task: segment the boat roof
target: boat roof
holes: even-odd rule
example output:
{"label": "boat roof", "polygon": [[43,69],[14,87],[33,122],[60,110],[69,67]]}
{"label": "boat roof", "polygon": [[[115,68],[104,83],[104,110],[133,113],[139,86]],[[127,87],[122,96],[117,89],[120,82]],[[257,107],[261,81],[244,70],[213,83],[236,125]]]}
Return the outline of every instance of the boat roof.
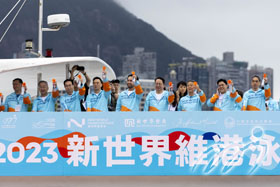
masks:
{"label": "boat roof", "polygon": [[[75,65],[84,66],[87,74],[92,81],[92,78],[97,76],[102,77],[102,67],[105,66],[107,73],[107,79],[111,80],[116,78],[115,72],[113,70],[108,64],[99,58],[90,56],[88,57],[62,57],[40,58],[30,58],[8,59],[0,59],[0,80],[2,81],[0,91],[2,93],[6,96],[13,91],[12,84],[12,80],[15,78],[21,78],[27,84],[28,92],[33,96],[37,95],[38,91],[37,85],[39,80],[44,80],[50,83],[54,77],[57,81],[57,85],[60,90],[64,90],[64,85],[63,83],[69,74],[69,70]],[[84,83],[85,79],[84,75],[81,75]]]}
{"label": "boat roof", "polygon": [[91,57],[90,56],[86,57],[61,57],[41,58],[28,58],[8,59],[0,59],[0,73],[5,72],[12,71],[20,69],[31,68],[29,67],[43,66],[52,64],[56,64],[74,62],[80,62],[97,61],[107,67],[112,73],[113,71],[114,76],[116,76],[112,68],[105,62],[99,58],[95,57]]}

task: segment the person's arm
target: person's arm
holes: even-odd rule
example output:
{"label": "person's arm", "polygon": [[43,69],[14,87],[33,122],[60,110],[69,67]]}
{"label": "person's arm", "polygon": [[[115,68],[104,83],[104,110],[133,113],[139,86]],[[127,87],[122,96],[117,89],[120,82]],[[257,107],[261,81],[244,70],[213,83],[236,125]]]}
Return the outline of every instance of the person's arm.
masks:
{"label": "person's arm", "polygon": [[242,111],[246,111],[247,109],[248,99],[248,95],[246,92],[243,97],[243,102]]}
{"label": "person's arm", "polygon": [[169,82],[168,93],[168,97],[167,98],[168,102],[170,105],[174,102],[175,96],[176,93],[173,91],[173,84],[169,85],[171,84]]}
{"label": "person's arm", "polygon": [[242,99],[240,95],[237,95],[235,99],[235,101],[236,105],[240,108],[242,108]]}
{"label": "person's arm", "polygon": [[265,98],[269,98],[271,95],[271,91],[270,87],[268,83],[267,82],[264,86],[265,91],[264,92]]}
{"label": "person's arm", "polygon": [[59,96],[59,90],[55,90],[57,91],[52,91],[52,97],[53,99],[57,99]]}
{"label": "person's arm", "polygon": [[86,91],[85,87],[81,87],[83,88],[79,88],[79,96],[80,100],[83,99]]}
{"label": "person's arm", "polygon": [[106,78],[103,80],[103,89],[105,93],[105,97],[108,99],[111,94],[111,88],[109,80]]}
{"label": "person's arm", "polygon": [[174,102],[175,95],[173,94],[174,95],[170,94],[168,96],[168,103],[171,104]]}
{"label": "person's arm", "polygon": [[149,111],[150,101],[149,97],[150,99],[150,94],[148,94],[148,97],[147,95],[146,100],[144,106],[144,111]]}
{"label": "person's arm", "polygon": [[121,97],[119,95],[116,106],[116,111],[120,111],[121,109]]}
{"label": "person's arm", "polygon": [[4,112],[8,112],[8,106],[9,108],[8,101],[8,97],[6,97],[4,104]]}
{"label": "person's arm", "polygon": [[206,97],[203,91],[200,89],[199,84],[196,83],[195,87],[196,87],[197,92],[200,98],[200,101],[203,105],[206,101]]}
{"label": "person's arm", "polygon": [[86,99],[86,108],[87,112],[91,112],[91,99],[89,94]]}
{"label": "person's arm", "polygon": [[79,91],[79,87],[78,84],[74,79],[73,81],[74,87],[74,91]]}
{"label": "person's arm", "polygon": [[81,71],[81,73],[85,76],[86,82],[85,84],[89,87],[90,87],[91,80],[87,73],[85,71]]}
{"label": "person's arm", "polygon": [[175,93],[177,97],[176,98],[177,101],[175,102],[179,103],[180,98],[180,94],[178,89]]}
{"label": "person's arm", "polygon": [[139,100],[140,99],[141,99],[143,95],[143,90],[141,86],[139,81],[136,81],[135,84],[135,92]]}
{"label": "person's arm", "polygon": [[199,89],[198,94],[200,98],[201,103],[204,104],[206,101],[206,96],[203,91]]}
{"label": "person's arm", "polygon": [[273,100],[272,106],[273,104],[273,110],[271,111],[278,111],[278,106],[277,102]]}
{"label": "person's arm", "polygon": [[232,93],[230,93],[230,97],[234,100],[235,104],[239,107],[242,108],[242,99],[240,95],[239,95],[235,89],[234,87]]}
{"label": "person's arm", "polygon": [[70,74],[70,79],[74,81],[74,71],[78,70],[77,69],[77,66],[76,65],[72,67]]}
{"label": "person's arm", "polygon": [[178,111],[182,111],[182,102],[181,101],[183,100],[180,100],[178,106]]}
{"label": "person's arm", "polygon": [[32,110],[32,112],[37,112],[38,108],[37,107],[38,103],[36,98],[33,103]]}
{"label": "person's arm", "polygon": [[271,91],[270,87],[268,83],[268,78],[266,77],[264,77],[264,94],[265,98],[269,98],[271,95]]}
{"label": "person's arm", "polygon": [[238,94],[235,88],[233,86],[232,88],[232,93],[231,91],[230,96],[232,99],[236,98],[236,97]]}
{"label": "person's arm", "polygon": [[278,102],[275,101],[275,111],[279,111],[279,107]]}
{"label": "person's arm", "polygon": [[64,111],[68,108],[67,107],[63,97],[60,97],[60,102],[61,110]]}
{"label": "person's arm", "polygon": [[23,103],[29,105],[27,104],[31,104],[31,98],[30,94],[26,93],[25,92],[23,99]]}
{"label": "person's arm", "polygon": [[209,99],[208,99],[207,103],[208,107],[213,107],[214,106],[216,102],[219,97],[220,96],[216,93]]}
{"label": "person's arm", "polygon": [[66,98],[62,97],[60,99],[60,103],[62,111],[65,112],[71,112],[71,110],[69,110],[66,104],[65,99]]}
{"label": "person's arm", "polygon": [[[0,112],[5,110],[5,103],[2,103],[2,105],[0,105]],[[3,101],[4,98],[2,94],[1,93],[0,99]]]}

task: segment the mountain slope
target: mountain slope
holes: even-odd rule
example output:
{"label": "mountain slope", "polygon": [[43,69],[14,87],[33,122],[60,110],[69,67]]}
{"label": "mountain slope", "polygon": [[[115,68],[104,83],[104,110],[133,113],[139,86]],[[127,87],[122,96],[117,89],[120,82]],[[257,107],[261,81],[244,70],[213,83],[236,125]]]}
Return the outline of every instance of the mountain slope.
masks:
{"label": "mountain slope", "polygon": [[[157,74],[162,76],[166,73],[168,64],[174,61],[179,61],[184,57],[195,57],[194,61],[199,62],[204,62],[202,58],[194,56],[189,50],[185,49],[169,39],[158,31],[152,26],[139,19],[127,11],[112,0],[49,0],[44,2],[44,25],[46,28],[46,19],[47,15],[59,13],[69,13],[72,24],[58,32],[44,32],[44,41],[43,48],[53,48],[53,52],[54,56],[96,56],[97,46],[100,43],[101,51],[101,58],[111,65],[119,76],[121,69],[121,65],[122,55],[133,53],[134,47],[144,47],[146,51],[152,51],[157,52],[158,61],[157,68]],[[21,43],[27,39],[32,38],[37,45],[37,39],[38,1],[28,1],[4,40],[0,45],[0,58],[11,58],[13,52],[20,52]],[[0,18],[3,18],[5,14],[17,0],[1,0]],[[3,26],[0,26],[0,33],[3,34]]]}

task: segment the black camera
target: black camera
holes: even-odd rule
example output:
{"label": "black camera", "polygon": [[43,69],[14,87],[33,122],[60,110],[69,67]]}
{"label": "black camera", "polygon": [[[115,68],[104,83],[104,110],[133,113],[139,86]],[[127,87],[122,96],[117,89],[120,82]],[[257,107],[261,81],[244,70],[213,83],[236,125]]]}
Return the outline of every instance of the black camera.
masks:
{"label": "black camera", "polygon": [[85,69],[85,67],[83,66],[78,66],[77,69],[79,71],[84,71]]}
{"label": "black camera", "polygon": [[76,65],[73,67],[76,67],[76,70],[79,71],[84,71],[85,69],[85,67],[83,66]]}

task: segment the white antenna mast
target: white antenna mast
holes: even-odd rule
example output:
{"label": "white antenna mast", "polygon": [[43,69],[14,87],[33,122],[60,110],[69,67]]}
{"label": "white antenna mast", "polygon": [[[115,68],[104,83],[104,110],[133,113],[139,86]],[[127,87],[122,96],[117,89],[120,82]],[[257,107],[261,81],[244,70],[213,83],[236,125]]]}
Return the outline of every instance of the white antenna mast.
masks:
{"label": "white antenna mast", "polygon": [[38,53],[41,58],[42,56],[42,34],[43,36],[42,30],[43,14],[43,0],[39,0],[39,16],[38,27],[39,25],[38,32]]}
{"label": "white antenna mast", "polygon": [[38,51],[39,57],[43,57],[42,53],[43,43],[43,31],[58,31],[63,27],[65,27],[69,25],[70,23],[70,18],[68,14],[57,14],[48,16],[48,26],[52,28],[43,28],[43,0],[39,0],[39,19],[38,24],[39,28],[38,29]]}

